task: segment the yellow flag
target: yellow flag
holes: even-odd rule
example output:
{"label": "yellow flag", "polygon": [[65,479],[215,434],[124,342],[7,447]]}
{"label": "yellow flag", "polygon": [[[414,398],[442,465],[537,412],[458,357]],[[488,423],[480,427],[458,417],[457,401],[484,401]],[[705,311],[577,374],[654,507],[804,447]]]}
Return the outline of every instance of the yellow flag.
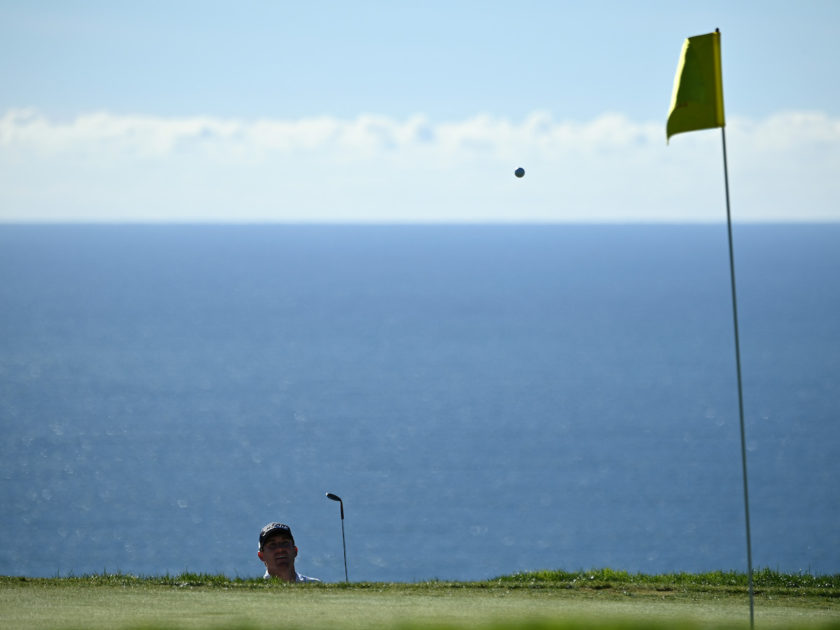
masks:
{"label": "yellow flag", "polygon": [[666,129],[666,140],[678,133],[725,126],[722,81],[720,43],[720,32],[716,32],[692,37],[685,40],[680,61],[675,78],[673,91]]}

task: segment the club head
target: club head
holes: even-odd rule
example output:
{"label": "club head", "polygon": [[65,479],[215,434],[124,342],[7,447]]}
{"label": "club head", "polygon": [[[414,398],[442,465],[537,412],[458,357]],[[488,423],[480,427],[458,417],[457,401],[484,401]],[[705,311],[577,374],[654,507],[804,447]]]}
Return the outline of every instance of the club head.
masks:
{"label": "club head", "polygon": [[[342,523],[344,519],[344,511],[342,499],[337,495],[329,492],[325,494],[327,498],[340,503],[340,515]],[[343,527],[343,522],[341,526]]]}

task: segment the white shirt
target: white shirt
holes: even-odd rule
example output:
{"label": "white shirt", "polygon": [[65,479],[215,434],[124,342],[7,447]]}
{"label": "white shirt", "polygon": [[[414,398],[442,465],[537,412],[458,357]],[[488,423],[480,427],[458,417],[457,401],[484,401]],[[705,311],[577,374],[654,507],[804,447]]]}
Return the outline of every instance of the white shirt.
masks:
{"label": "white shirt", "polygon": [[[295,577],[296,575],[295,581],[296,583],[315,582],[320,582],[320,580],[316,578],[305,576],[295,571]],[[264,579],[267,579],[271,577],[267,570],[264,575]]]}

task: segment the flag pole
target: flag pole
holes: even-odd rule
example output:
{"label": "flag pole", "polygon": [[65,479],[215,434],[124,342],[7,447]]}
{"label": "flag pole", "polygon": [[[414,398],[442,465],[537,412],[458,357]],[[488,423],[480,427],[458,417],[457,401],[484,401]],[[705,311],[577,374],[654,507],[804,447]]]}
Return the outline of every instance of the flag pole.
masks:
{"label": "flag pole", "polygon": [[685,40],[675,79],[670,109],[666,125],[666,141],[674,134],[717,127],[721,127],[730,269],[740,429],[747,554],[750,613],[750,629],[754,628],[754,596],[745,431],[743,395],[735,274],[733,238],[728,175],[720,43],[720,30],[716,28],[714,33],[690,37]]}
{"label": "flag pole", "polygon": [[742,470],[746,533],[750,619],[750,628],[754,628],[754,595],[749,503],[745,431],[743,396],[737,304],[735,274],[733,237],[730,204],[725,128],[721,126],[727,220],[733,314],[737,380],[740,428]]}

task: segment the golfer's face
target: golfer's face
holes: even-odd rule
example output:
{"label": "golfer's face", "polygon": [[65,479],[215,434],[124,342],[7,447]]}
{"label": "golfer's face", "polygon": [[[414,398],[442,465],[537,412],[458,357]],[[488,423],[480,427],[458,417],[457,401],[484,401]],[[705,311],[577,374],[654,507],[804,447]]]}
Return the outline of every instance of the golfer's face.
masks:
{"label": "golfer's face", "polygon": [[293,544],[291,540],[284,536],[276,536],[271,538],[264,544],[263,551],[263,559],[270,571],[273,569],[286,569],[293,565],[297,553],[297,549]]}

